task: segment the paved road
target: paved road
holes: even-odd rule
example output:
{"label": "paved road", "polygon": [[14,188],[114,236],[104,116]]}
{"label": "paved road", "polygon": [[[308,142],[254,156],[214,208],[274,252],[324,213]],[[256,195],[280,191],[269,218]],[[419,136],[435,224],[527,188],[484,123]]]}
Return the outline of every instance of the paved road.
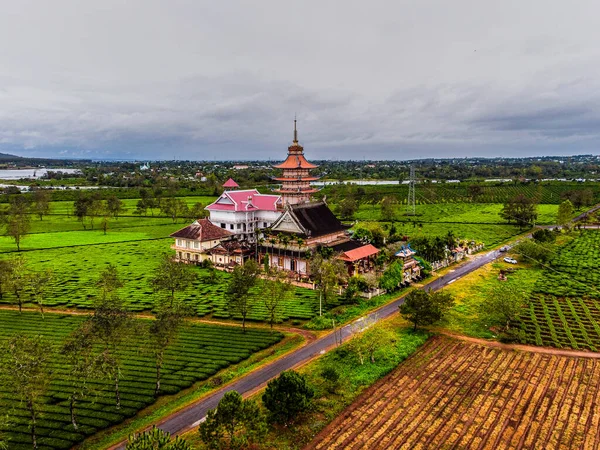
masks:
{"label": "paved road", "polygon": [[[195,404],[170,416],[158,426],[173,435],[198,425],[210,409],[214,409],[225,392],[235,390],[242,394],[252,391],[278,375],[283,371],[293,368],[334,347],[336,343],[333,332],[291,353],[286,356],[247,375],[223,389],[212,394]],[[479,255],[448,273],[442,278],[438,278],[425,285],[424,289],[438,290],[448,284],[496,259],[503,254],[498,251],[493,251]],[[357,321],[371,320],[375,321],[387,318],[398,312],[398,306],[404,302],[404,295],[398,299],[367,315],[368,319],[362,318]],[[350,338],[356,326],[354,321],[338,330],[344,340]],[[124,444],[114,448],[123,449]]]}

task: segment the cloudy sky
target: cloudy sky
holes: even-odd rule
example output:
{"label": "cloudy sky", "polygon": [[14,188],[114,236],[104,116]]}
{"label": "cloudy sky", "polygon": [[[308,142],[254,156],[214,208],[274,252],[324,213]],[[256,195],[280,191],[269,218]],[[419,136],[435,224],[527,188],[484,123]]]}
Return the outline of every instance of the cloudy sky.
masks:
{"label": "cloudy sky", "polygon": [[0,0],[0,151],[29,156],[47,156],[137,159],[281,159],[291,140],[294,114],[298,116],[300,139],[311,159],[411,159],[417,157],[600,154],[600,3],[596,0],[471,0],[317,1],[257,0],[250,1],[112,0]]}

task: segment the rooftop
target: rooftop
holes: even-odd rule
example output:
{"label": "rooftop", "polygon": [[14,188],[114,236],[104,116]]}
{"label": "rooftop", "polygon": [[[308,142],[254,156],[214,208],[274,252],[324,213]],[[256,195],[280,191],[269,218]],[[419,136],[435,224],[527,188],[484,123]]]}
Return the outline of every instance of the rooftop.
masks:
{"label": "rooftop", "polygon": [[197,219],[194,223],[171,234],[170,237],[178,238],[201,241],[200,242],[220,239],[231,236],[232,233],[213,224],[207,219]]}

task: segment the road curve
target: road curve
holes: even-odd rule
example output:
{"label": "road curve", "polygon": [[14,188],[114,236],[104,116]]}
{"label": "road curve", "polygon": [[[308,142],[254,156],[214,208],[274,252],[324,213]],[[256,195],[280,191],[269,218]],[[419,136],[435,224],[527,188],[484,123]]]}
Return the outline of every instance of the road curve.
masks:
{"label": "road curve", "polygon": [[[211,394],[194,404],[171,415],[159,424],[158,427],[174,435],[181,433],[199,424],[210,409],[214,409],[224,394],[229,391],[234,390],[243,395],[255,390],[284,371],[305,363],[311,359],[332,349],[336,343],[334,335],[330,333],[263,367],[254,371],[225,387]],[[475,257],[442,277],[436,279],[425,285],[423,289],[439,290],[444,286],[451,283],[498,258],[503,254],[496,250]],[[404,301],[404,295],[358,320],[366,320],[377,321],[385,319],[398,312],[398,308]],[[342,327],[338,332],[345,341],[352,336],[355,321]],[[114,449],[125,449],[125,441],[111,448]]]}

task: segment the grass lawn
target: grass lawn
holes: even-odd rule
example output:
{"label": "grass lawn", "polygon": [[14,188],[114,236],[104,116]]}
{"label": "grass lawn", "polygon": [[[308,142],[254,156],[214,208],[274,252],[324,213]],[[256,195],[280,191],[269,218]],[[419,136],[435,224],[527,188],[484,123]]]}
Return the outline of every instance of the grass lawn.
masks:
{"label": "grass lawn", "polygon": [[[489,329],[489,325],[479,317],[479,307],[486,299],[490,290],[501,283],[505,283],[518,285],[525,291],[531,293],[535,284],[542,274],[542,270],[521,262],[515,267],[502,261],[498,261],[487,265],[461,278],[443,289],[454,296],[456,304],[438,325],[439,327],[455,333],[489,339],[496,337]],[[498,275],[501,269],[508,269],[515,268],[514,272],[507,275],[508,281],[498,281]]]}

